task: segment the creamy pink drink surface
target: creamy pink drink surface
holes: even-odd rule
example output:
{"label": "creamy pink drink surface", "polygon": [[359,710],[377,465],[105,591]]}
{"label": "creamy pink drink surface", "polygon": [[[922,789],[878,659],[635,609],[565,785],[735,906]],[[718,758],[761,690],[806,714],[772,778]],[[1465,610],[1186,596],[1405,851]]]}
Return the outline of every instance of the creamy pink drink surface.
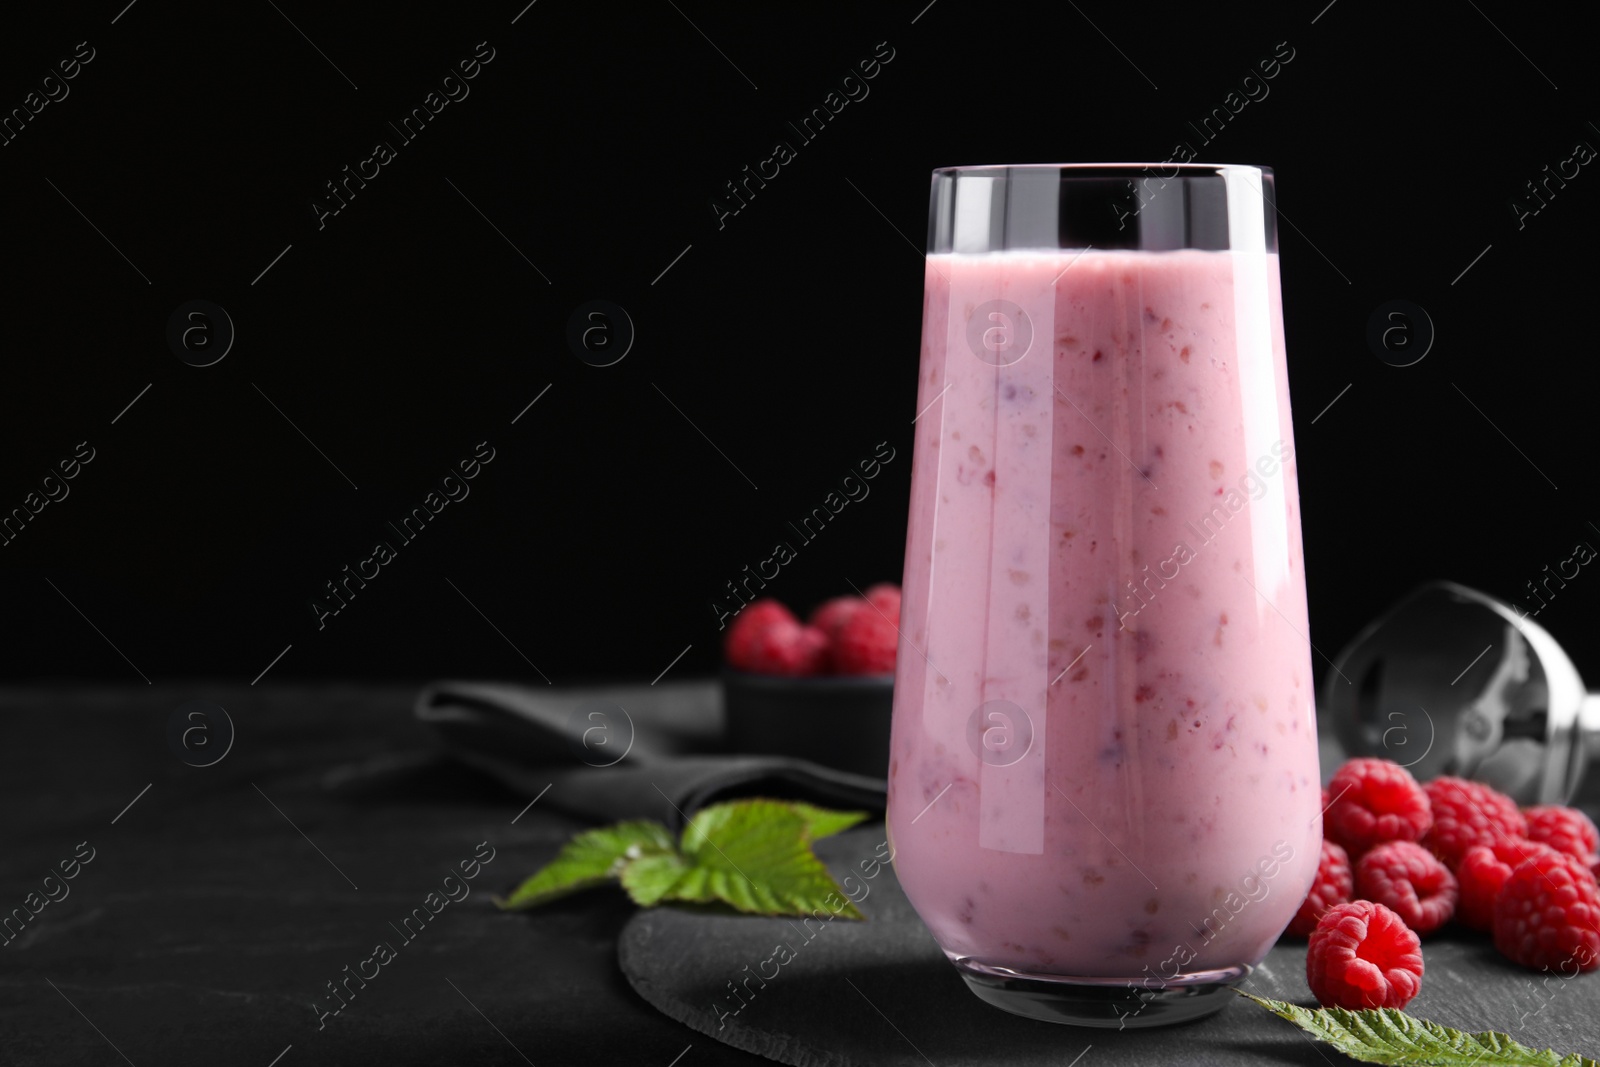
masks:
{"label": "creamy pink drink surface", "polygon": [[[1147,980],[1258,963],[1300,905],[1316,869],[1322,827],[1310,656],[1276,254],[1238,251],[1058,251],[929,255],[914,462],[889,783],[888,821],[900,883],[950,957],[1034,975]],[[984,345],[1031,332],[1027,354],[1006,366]]]}

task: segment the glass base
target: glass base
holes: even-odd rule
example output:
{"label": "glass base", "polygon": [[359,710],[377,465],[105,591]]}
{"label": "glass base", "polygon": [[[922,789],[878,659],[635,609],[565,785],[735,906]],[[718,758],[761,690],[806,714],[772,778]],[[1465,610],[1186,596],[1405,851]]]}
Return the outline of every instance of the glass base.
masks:
{"label": "glass base", "polygon": [[951,960],[973,993],[985,1002],[1009,1012],[1032,1019],[1088,1027],[1118,1029],[1162,1026],[1192,1021],[1221,1011],[1232,998],[1230,989],[1249,974],[1252,968],[1244,966],[1174,975],[1155,988],[1147,988],[1139,979],[1040,975],[981,964],[969,958]]}

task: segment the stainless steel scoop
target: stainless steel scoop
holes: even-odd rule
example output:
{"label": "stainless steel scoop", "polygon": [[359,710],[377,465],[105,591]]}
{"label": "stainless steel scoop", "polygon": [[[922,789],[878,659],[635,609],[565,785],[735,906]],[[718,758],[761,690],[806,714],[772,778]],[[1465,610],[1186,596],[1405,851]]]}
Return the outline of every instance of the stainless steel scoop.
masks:
{"label": "stainless steel scoop", "polygon": [[1547,631],[1499,599],[1451,582],[1434,582],[1416,589],[1358,635],[1339,655],[1324,683],[1318,714],[1324,765],[1354,755],[1381,756],[1406,765],[1420,781],[1447,774],[1484,781],[1525,805],[1569,802],[1577,790],[1590,754],[1600,745],[1600,696],[1588,693],[1571,661]]}

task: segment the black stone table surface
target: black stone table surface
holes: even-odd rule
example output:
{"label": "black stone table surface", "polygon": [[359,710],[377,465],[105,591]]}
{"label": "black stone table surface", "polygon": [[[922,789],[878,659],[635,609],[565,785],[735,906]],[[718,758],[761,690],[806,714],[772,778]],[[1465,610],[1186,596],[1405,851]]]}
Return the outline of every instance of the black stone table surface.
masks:
{"label": "black stone table surface", "polygon": [[[701,1035],[658,1012],[633,992],[617,966],[617,937],[634,907],[617,891],[589,893],[531,915],[502,914],[489,901],[549,858],[583,824],[537,802],[502,790],[481,775],[439,757],[432,736],[412,719],[418,685],[243,686],[9,687],[0,691],[0,915],[20,906],[84,842],[93,851],[59,902],[48,903],[0,953],[0,1065],[25,1067],[393,1065],[630,1064],[697,1067],[770,1063]],[[237,731],[231,751],[213,767],[188,767],[167,748],[167,718],[194,697],[226,707]],[[482,843],[495,850],[459,902],[449,902],[407,942],[396,930]],[[344,967],[376,974],[339,1015],[320,1020],[312,1004],[330,1006],[325,983],[345,977]],[[388,964],[365,963],[381,941],[398,949]]]}
{"label": "black stone table surface", "polygon": [[[55,894],[0,950],[0,1064],[101,1067],[200,1064],[300,1067],[307,1064],[635,1064],[688,1067],[772,1062],[717,1040],[710,993],[766,942],[765,921],[635,910],[618,891],[597,890],[526,915],[500,914],[489,900],[538,867],[583,823],[447,760],[411,714],[415,685],[194,685],[179,687],[34,686],[0,689],[0,917]],[[1105,1034],[1020,1020],[976,1003],[905,911],[890,872],[863,906],[881,925],[851,946],[836,928],[730,1026],[740,1044],[798,1063],[1055,1063],[1064,1067],[1091,1045],[1081,1062],[1342,1062],[1244,1002],[1218,1019],[1154,1034]],[[1524,1042],[1600,1053],[1600,975],[1546,983],[1500,963],[1482,939],[1452,938],[1432,950],[1418,1013],[1451,1025],[1507,1029]],[[230,750],[211,767],[186,766],[167,744],[168,717],[194,697],[225,706],[237,731]],[[1269,964],[1266,986],[1292,999],[1303,999],[1302,949],[1280,944]],[[863,826],[819,850],[838,866],[870,852],[882,825]],[[335,1016],[326,985],[357,971],[370,976]],[[60,862],[84,858],[70,882],[59,879]],[[630,977],[618,967],[625,927]],[[386,962],[373,954],[379,942],[393,947]],[[420,907],[430,921],[404,923]],[[1593,780],[1584,805],[1595,811]]]}

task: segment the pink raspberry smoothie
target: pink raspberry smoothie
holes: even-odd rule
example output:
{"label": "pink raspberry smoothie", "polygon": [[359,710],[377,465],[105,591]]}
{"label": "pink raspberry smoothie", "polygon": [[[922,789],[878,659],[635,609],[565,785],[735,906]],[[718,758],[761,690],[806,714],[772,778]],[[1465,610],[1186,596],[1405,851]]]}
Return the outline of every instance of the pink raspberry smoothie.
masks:
{"label": "pink raspberry smoothie", "polygon": [[889,778],[888,820],[898,876],[914,906],[951,959],[1028,976],[1156,984],[1258,964],[1297,910],[1314,877],[1322,832],[1313,691],[1277,256],[1266,251],[1059,251],[942,253],[928,256],[916,436]]}

